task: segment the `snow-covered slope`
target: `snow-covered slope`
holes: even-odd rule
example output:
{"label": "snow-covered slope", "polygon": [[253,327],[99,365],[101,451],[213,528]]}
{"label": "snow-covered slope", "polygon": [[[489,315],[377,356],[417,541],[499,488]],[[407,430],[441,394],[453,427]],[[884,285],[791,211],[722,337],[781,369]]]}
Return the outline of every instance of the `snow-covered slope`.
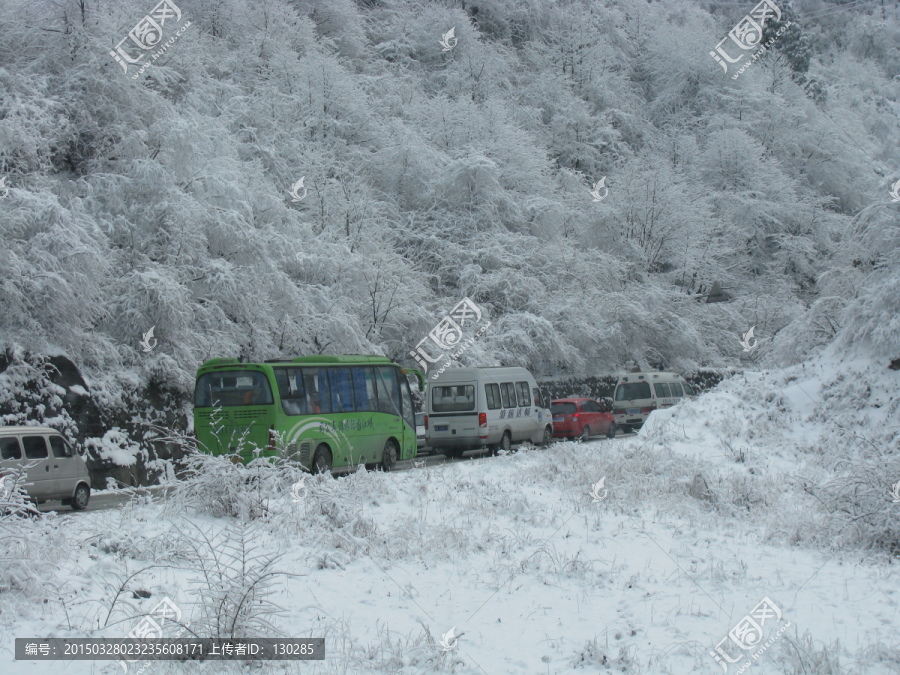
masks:
{"label": "snow-covered slope", "polygon": [[[238,632],[255,636],[266,618],[283,636],[326,637],[326,661],[301,666],[308,673],[560,673],[564,672],[723,673],[710,653],[718,644],[731,656],[741,651],[722,639],[766,598],[782,615],[763,623],[764,641],[745,653],[756,673],[896,673],[900,667],[896,569],[885,560],[886,540],[897,542],[897,529],[879,528],[873,509],[897,523],[890,485],[900,479],[889,452],[897,453],[897,371],[863,360],[843,364],[822,359],[803,367],[745,374],[673,409],[654,413],[639,436],[584,444],[566,442],[501,457],[391,474],[361,472],[342,479],[308,478],[302,490],[290,491],[292,476],[274,472],[249,485],[226,467],[210,469],[166,505],[134,504],[110,518],[108,513],[62,516],[22,527],[47,529],[56,553],[20,592],[0,594],[5,651],[14,635],[122,636],[165,596],[179,604],[192,627],[214,632],[224,619],[211,598],[242,592],[258,572],[282,571],[266,585],[283,614],[266,607],[237,621]],[[13,662],[7,651],[0,669],[16,673],[58,673],[56,665]],[[65,672],[120,672],[115,664],[75,662]],[[269,662],[262,672],[302,672],[299,667]],[[230,505],[242,518],[220,517],[229,495],[240,497]],[[148,673],[181,672],[176,665],[159,662]],[[244,547],[257,547],[249,561],[239,562],[234,553]],[[151,590],[151,599],[132,599],[135,589]],[[214,589],[202,570],[216,570]],[[202,672],[221,672],[214,663]]]}

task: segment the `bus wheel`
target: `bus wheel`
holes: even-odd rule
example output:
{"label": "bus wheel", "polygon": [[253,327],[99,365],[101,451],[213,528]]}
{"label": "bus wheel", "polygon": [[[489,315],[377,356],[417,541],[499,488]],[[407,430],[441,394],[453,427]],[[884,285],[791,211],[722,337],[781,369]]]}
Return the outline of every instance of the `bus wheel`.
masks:
{"label": "bus wheel", "polygon": [[381,464],[383,471],[387,472],[395,470],[395,468],[398,456],[398,449],[395,440],[389,439],[386,443],[384,450],[382,463]]}
{"label": "bus wheel", "polygon": [[320,444],[315,451],[312,463],[312,474],[326,473],[330,473],[332,469],[333,463],[332,455],[326,444]]}

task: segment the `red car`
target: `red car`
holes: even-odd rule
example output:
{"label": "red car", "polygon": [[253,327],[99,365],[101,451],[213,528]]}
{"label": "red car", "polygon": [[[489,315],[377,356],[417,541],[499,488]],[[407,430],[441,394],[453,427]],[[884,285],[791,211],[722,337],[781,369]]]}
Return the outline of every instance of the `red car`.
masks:
{"label": "red car", "polygon": [[614,416],[611,412],[609,407],[593,399],[572,397],[551,401],[550,409],[552,416],[553,436],[572,439],[579,438],[584,442],[592,436],[604,434],[611,439],[615,437],[617,429]]}

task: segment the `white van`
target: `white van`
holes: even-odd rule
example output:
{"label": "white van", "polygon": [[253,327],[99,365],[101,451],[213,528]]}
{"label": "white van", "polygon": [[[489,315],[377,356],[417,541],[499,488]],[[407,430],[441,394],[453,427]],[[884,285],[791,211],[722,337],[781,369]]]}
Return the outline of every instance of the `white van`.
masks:
{"label": "white van", "polygon": [[22,485],[33,501],[40,503],[49,500],[60,500],[74,510],[81,510],[87,506],[90,496],[90,478],[85,462],[68,441],[57,431],[52,428],[33,426],[0,427],[0,475],[8,473],[11,468],[27,469]]}
{"label": "white van", "polygon": [[465,451],[487,446],[494,454],[500,449],[509,450],[512,443],[526,441],[542,445],[552,443],[552,418],[547,401],[543,401],[535,379],[527,369],[519,367],[466,367],[446,370],[429,383],[426,398],[426,412],[425,423],[427,444],[434,452],[457,458]]}
{"label": "white van", "polygon": [[617,426],[625,432],[641,427],[653,410],[671,407],[685,396],[692,396],[694,392],[684,378],[676,373],[659,371],[661,372],[635,372],[620,376],[614,392],[614,414]]}

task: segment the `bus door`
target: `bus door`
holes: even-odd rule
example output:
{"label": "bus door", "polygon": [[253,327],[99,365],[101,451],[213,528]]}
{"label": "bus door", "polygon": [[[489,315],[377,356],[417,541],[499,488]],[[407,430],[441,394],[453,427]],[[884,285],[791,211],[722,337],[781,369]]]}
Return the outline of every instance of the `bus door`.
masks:
{"label": "bus door", "polygon": [[355,366],[350,369],[351,373],[356,411],[354,426],[360,428],[356,431],[366,463],[377,463],[381,460],[384,442],[380,432],[380,422],[378,412],[378,394],[376,373],[374,368],[370,366]]}
{"label": "bus door", "polygon": [[379,401],[378,405],[380,422],[381,423],[379,460],[380,460],[388,439],[392,437],[398,440],[398,459],[404,456],[404,429],[400,391],[400,382],[398,376],[398,369],[393,366],[376,366],[375,370],[377,378]]}
{"label": "bus door", "polygon": [[369,463],[374,461],[369,437],[369,430],[363,428],[361,419],[365,414],[357,414],[353,392],[351,367],[327,367],[330,396],[331,419],[338,438],[342,441],[340,452],[333,450],[334,464],[355,466],[361,463]]}

